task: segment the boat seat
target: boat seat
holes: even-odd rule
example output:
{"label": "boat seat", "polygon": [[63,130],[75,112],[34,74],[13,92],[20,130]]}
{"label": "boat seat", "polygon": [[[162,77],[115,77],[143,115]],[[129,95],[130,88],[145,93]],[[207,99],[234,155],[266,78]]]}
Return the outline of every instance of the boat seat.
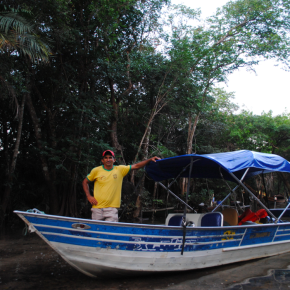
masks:
{"label": "boat seat", "polygon": [[223,215],[219,212],[210,212],[212,213],[207,213],[202,217],[201,222],[201,227],[219,227],[223,226]]}
{"label": "boat seat", "polygon": [[[199,227],[201,223],[201,219],[204,214],[196,213],[187,213],[186,216],[186,223],[189,224],[191,223],[194,224],[195,227]],[[166,223],[164,224],[169,226],[169,222],[172,217],[175,216],[183,216],[183,214],[179,213],[169,213],[167,217],[165,222]]]}
{"label": "boat seat", "polygon": [[236,209],[232,208],[226,208],[220,212],[223,214],[224,224],[225,225],[233,226],[238,225],[238,213]]}
{"label": "boat seat", "polygon": [[183,216],[181,215],[173,215],[169,220],[168,222],[168,226],[182,226],[182,220]]}

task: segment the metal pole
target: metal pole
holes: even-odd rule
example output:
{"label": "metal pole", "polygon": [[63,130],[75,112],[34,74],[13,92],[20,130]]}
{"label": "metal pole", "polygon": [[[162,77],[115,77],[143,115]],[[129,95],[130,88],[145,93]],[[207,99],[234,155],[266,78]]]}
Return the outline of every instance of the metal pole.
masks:
{"label": "metal pole", "polygon": [[[188,202],[188,196],[190,188],[190,181],[192,170],[193,162],[193,158],[191,157],[190,167],[188,181],[187,187],[186,198],[186,205]],[[186,216],[186,206],[184,209],[184,216]]]}
{"label": "metal pole", "polygon": [[185,205],[193,211],[193,208],[191,207],[185,202],[176,195],[169,189],[163,184],[160,182],[158,182],[159,185],[165,189],[168,190],[169,193],[171,194],[182,203]]}
{"label": "metal pole", "polygon": [[290,206],[290,202],[288,202],[288,204],[286,208],[284,210],[280,215],[276,221],[275,222],[276,225],[278,222],[281,218],[285,212],[289,207]]}
{"label": "metal pole", "polygon": [[[182,244],[181,255],[183,255],[185,245],[186,231],[186,215],[187,209],[188,208],[184,207],[183,221],[182,225],[183,227],[183,240]],[[193,159],[191,156],[190,167],[188,179],[187,189],[186,196],[186,205],[188,201],[188,196],[190,188],[190,181],[192,170],[193,163]]]}
{"label": "metal pole", "polygon": [[241,185],[237,185],[226,197],[222,200],[220,204],[219,204],[211,211],[213,212],[223,204],[223,203],[232,193],[233,192]]}
{"label": "metal pole", "polygon": [[[229,194],[224,198],[220,204],[215,207],[212,211],[213,212],[219,207],[222,205],[225,200],[229,197],[231,193],[235,191],[239,186],[238,184],[232,191],[231,189],[227,183],[226,183],[230,190],[231,190]],[[245,177],[249,170],[249,168],[247,168],[244,173],[241,179],[241,181],[243,181]],[[220,173],[223,179],[224,179],[222,174],[220,170]]]}
{"label": "metal pole", "polygon": [[250,191],[232,172],[229,172],[230,175],[244,188],[247,192],[251,194],[256,201],[275,219],[276,222],[277,219],[265,205]]}
{"label": "metal pole", "polygon": [[177,176],[168,186],[169,189],[171,186],[177,179],[187,168],[187,167],[191,165],[189,164],[182,169],[182,170]]}
{"label": "metal pole", "polygon": [[194,163],[200,160],[201,159],[196,159],[196,160],[190,163],[182,169],[182,170],[174,180],[169,184],[168,188],[172,187],[171,186],[177,179],[187,168],[187,167],[192,165]]}

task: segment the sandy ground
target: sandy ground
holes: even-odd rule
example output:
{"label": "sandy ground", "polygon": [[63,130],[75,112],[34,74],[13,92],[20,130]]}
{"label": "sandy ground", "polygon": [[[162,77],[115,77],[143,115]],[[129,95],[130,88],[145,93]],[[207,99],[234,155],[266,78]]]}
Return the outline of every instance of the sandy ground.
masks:
{"label": "sandy ground", "polygon": [[212,289],[253,290],[260,289],[290,289],[290,270],[287,268],[290,263],[290,253],[268,258],[258,260],[201,270],[176,273],[155,274],[155,275],[136,277],[117,279],[94,279],[86,276],[70,266],[41,239],[34,233],[27,236],[22,236],[20,232],[12,235],[2,237],[0,241],[0,289],[80,289],[84,290],[89,289],[117,289],[121,290],[130,289],[138,290],[143,289],[180,289],[184,290],[191,289],[199,290]]}

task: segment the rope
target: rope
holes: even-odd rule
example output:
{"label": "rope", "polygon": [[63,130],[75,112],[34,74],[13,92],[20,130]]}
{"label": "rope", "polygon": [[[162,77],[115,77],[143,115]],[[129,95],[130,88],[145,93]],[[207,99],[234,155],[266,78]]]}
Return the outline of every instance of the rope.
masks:
{"label": "rope", "polygon": [[39,209],[33,208],[35,209],[30,209],[26,211],[30,213],[44,214],[46,213],[43,211],[37,210]]}
{"label": "rope", "polygon": [[[26,211],[26,212],[38,214],[45,214],[45,212],[43,211],[41,211],[35,208],[31,209],[30,209]],[[28,231],[28,226],[26,223],[25,226],[22,231],[22,235],[25,236],[27,235]]]}
{"label": "rope", "polygon": [[182,246],[181,255],[183,255],[185,245],[186,229],[186,217],[183,216],[182,221],[183,233],[183,237]]}
{"label": "rope", "polygon": [[28,226],[26,223],[25,226],[22,231],[22,235],[25,236],[27,235],[28,231]]}

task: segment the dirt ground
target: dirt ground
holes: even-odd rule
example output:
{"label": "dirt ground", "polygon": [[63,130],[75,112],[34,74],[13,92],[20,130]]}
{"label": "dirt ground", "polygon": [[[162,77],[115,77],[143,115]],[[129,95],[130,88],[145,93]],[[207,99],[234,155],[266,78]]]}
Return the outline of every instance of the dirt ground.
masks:
{"label": "dirt ground", "polygon": [[89,289],[103,289],[118,290],[165,289],[181,290],[193,289],[197,290],[212,289],[257,290],[255,289],[290,289],[290,270],[287,268],[290,263],[290,253],[268,258],[258,260],[201,270],[175,273],[156,274],[148,276],[134,277],[118,279],[94,279],[86,276],[70,266],[41,239],[35,233],[24,236],[19,232],[9,235],[0,238],[0,289],[10,290],[15,289],[80,289],[84,290]]}

